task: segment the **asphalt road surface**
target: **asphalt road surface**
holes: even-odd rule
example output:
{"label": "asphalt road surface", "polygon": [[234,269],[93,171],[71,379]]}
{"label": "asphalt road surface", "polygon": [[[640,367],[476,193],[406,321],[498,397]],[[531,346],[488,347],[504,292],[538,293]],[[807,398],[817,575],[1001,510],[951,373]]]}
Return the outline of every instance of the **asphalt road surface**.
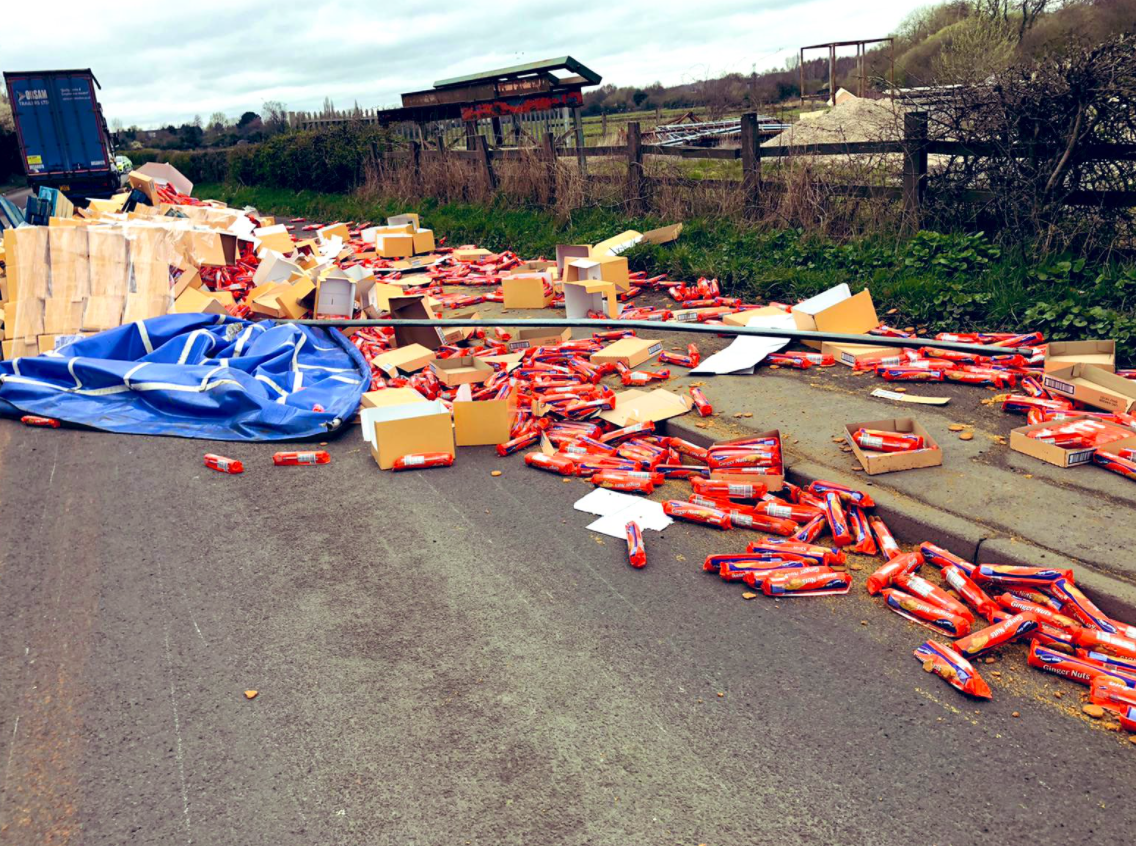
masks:
{"label": "asphalt road surface", "polygon": [[[524,468],[518,456],[499,460],[489,448],[463,449],[454,468],[396,475],[378,471],[354,428],[330,443],[331,465],[276,469],[269,457],[278,447],[33,429],[0,420],[0,843],[7,844],[671,844],[1050,844],[1127,842],[1135,822],[1136,745],[1080,716],[1079,688],[1025,668],[1022,647],[1008,649],[982,672],[996,692],[993,702],[974,704],[922,669],[911,653],[927,633],[886,611],[863,592],[864,569],[845,598],[744,601],[741,589],[700,571],[706,553],[743,550],[748,534],[680,524],[646,537],[651,562],[640,572],[627,567],[623,543],[584,530],[591,517],[571,507],[591,486]],[[245,460],[243,476],[215,474],[200,463],[207,449]]]}

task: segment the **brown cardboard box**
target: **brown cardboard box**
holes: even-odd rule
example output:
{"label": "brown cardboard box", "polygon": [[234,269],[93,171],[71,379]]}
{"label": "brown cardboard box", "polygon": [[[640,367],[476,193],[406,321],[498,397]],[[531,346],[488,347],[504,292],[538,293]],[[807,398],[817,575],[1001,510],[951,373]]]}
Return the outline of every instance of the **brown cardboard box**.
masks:
{"label": "brown cardboard box", "polygon": [[825,341],[820,348],[822,354],[831,355],[840,363],[853,368],[858,361],[895,352],[894,348],[875,346],[867,344],[837,344]]}
{"label": "brown cardboard box", "polygon": [[262,291],[254,298],[250,295],[246,302],[252,312],[274,318],[282,318],[287,316],[280,298],[290,291],[290,286],[280,283],[270,283],[268,290]]}
{"label": "brown cardboard box", "polygon": [[375,251],[378,256],[386,258],[404,258],[414,255],[415,251],[414,239],[413,235],[380,235],[376,237]]}
{"label": "brown cardboard box", "polygon": [[1043,386],[1052,392],[1107,411],[1117,413],[1128,413],[1136,404],[1136,382],[1126,379],[1100,367],[1086,364],[1076,364],[1072,366],[1045,373],[1043,377]]}
{"label": "brown cardboard box", "polygon": [[209,291],[211,292],[206,292],[208,296],[220,302],[223,306],[230,307],[235,306],[235,298],[232,292],[226,291]]}
{"label": "brown cardboard box", "polygon": [[[524,273],[522,274],[510,274],[501,278],[501,290],[504,295],[504,309],[548,309],[552,303],[552,278],[547,274]],[[549,282],[549,294],[545,295],[544,282]]]}
{"label": "brown cardboard box", "polygon": [[1092,340],[1088,341],[1053,341],[1048,344],[1043,368],[1046,373],[1081,364],[1092,365],[1111,372],[1115,372],[1116,342],[1112,340]]}
{"label": "brown cardboard box", "polygon": [[362,395],[360,403],[361,408],[381,407],[416,402],[427,402],[426,398],[412,388],[406,387],[402,388],[388,388],[377,391],[366,392]]}
{"label": "brown cardboard box", "polygon": [[321,241],[327,241],[334,237],[338,237],[345,242],[351,239],[348,227],[343,223],[338,223],[323,227],[317,230],[317,234]]}
{"label": "brown cardboard box", "polygon": [[218,266],[226,266],[234,263],[237,256],[237,238],[234,234],[215,231],[189,230],[190,257],[197,265]]}
{"label": "brown cardboard box", "polygon": [[144,194],[152,205],[156,206],[159,202],[156,195],[156,187],[153,178],[139,172],[131,172],[128,176],[128,182],[131,187],[138,190]]}
{"label": "brown cardboard box", "polygon": [[204,293],[198,288],[190,287],[183,291],[175,300],[172,311],[174,313],[192,313],[227,314],[226,309],[218,300]]}
{"label": "brown cardboard box", "polygon": [[52,334],[46,334],[37,336],[38,353],[42,355],[53,350],[55,346],[55,341],[56,335]]}
{"label": "brown cardboard box", "polygon": [[426,254],[431,253],[436,249],[434,233],[429,229],[416,229],[413,235],[413,250],[415,254]]}
{"label": "brown cardboard box", "polygon": [[616,403],[614,408],[599,414],[600,418],[621,427],[645,421],[659,422],[688,412],[694,404],[689,396],[675,394],[664,389],[648,391],[630,389],[616,394]]}
{"label": "brown cardboard box", "polygon": [[371,363],[378,367],[390,376],[396,376],[398,371],[410,373],[420,370],[430,364],[435,358],[435,352],[419,344],[412,344],[384,352],[372,359]]}
{"label": "brown cardboard box", "polygon": [[[539,309],[551,306],[554,297],[551,291],[551,277],[545,273],[513,273],[503,277],[501,284],[503,295],[503,306],[506,310],[513,309]],[[545,295],[544,281],[549,282],[549,293]]]}
{"label": "brown cardboard box", "polygon": [[0,342],[0,348],[2,348],[3,358],[5,360],[9,360],[15,357],[15,341],[13,340],[7,339]]}
{"label": "brown cardboard box", "polygon": [[663,348],[663,342],[653,339],[634,337],[629,337],[618,340],[590,356],[590,361],[595,364],[614,363],[621,362],[626,366],[634,368],[659,354]]}
{"label": "brown cardboard box", "polygon": [[619,291],[624,291],[631,287],[629,279],[629,271],[627,259],[623,257],[606,255],[600,256],[594,255],[587,259],[577,259],[569,261],[565,266],[561,279],[566,282],[597,278],[614,283]]}
{"label": "brown cardboard box", "polygon": [[[826,292],[793,307],[792,312],[797,328],[804,331],[814,331],[855,334],[864,334],[880,325],[869,290],[865,289],[859,293],[828,306],[822,305],[832,297]],[[821,342],[809,340],[802,343],[815,349],[821,349]]]}
{"label": "brown cardboard box", "polygon": [[289,254],[296,248],[292,236],[284,225],[276,225],[274,226],[264,226],[253,230],[253,236],[260,240],[260,246],[283,254]]}
{"label": "brown cardboard box", "polygon": [[510,431],[515,408],[515,401],[511,398],[496,400],[471,401],[471,385],[465,384],[460,387],[453,403],[453,413],[456,444],[462,446],[494,445],[507,442],[510,438]]}
{"label": "brown cardboard box", "polygon": [[496,373],[492,366],[473,356],[456,356],[445,359],[436,359],[430,363],[430,367],[439,381],[448,386],[486,382]]}
{"label": "brown cardboard box", "polygon": [[[910,417],[845,424],[845,439],[868,476],[885,473],[943,465],[943,456],[942,451],[938,444],[920,424]],[[860,428],[914,434],[924,437],[925,448],[916,451],[896,453],[887,453],[863,450],[853,439],[852,434]]]}
{"label": "brown cardboard box", "polygon": [[[439,327],[423,326],[419,327],[395,326],[395,338],[399,348],[416,343],[434,351],[445,343],[444,335]],[[421,295],[392,297],[388,301],[388,309],[393,319],[407,319],[430,320],[436,319],[434,312]]]}
{"label": "brown cardboard box", "polygon": [[181,274],[177,279],[172,289],[172,295],[175,300],[188,288],[201,288],[203,284],[198,268],[190,267],[188,269],[184,269]]}
{"label": "brown cardboard box", "polygon": [[556,345],[571,339],[572,331],[569,327],[559,331],[549,327],[535,327],[533,328],[522,328],[516,331],[511,341],[506,342],[507,348],[510,352],[536,347],[550,345]]}
{"label": "brown cardboard box", "polygon": [[[1064,425],[1080,420],[1087,420],[1092,418],[1070,418],[1059,423],[1049,422],[1024,426],[1011,430],[1010,447],[1014,450],[1062,468],[1067,468],[1091,463],[1095,447],[1067,449],[1036,439],[1027,437],[1027,433],[1037,430],[1050,429],[1057,425]],[[1117,435],[1117,439],[1102,447],[1107,451],[1115,451],[1122,448],[1136,448],[1136,435],[1131,430],[1109,423],[1103,424]]]}
{"label": "brown cardboard box", "polygon": [[308,276],[301,275],[296,278],[282,291],[275,296],[285,317],[291,319],[301,319],[308,315],[314,302],[314,297],[316,286]]}
{"label": "brown cardboard box", "polygon": [[376,392],[375,402],[384,403],[366,408],[361,413],[361,425],[372,433],[370,439],[372,456],[382,469],[390,469],[396,459],[405,455],[427,452],[442,452],[455,455],[453,420],[452,415],[440,401],[424,401],[398,402],[396,397],[383,397],[392,390]]}
{"label": "brown cardboard box", "polygon": [[[751,483],[757,481],[765,485],[770,492],[782,490],[785,480],[784,469],[782,466],[780,474],[761,475],[756,477],[752,474],[745,474],[731,473],[729,468],[712,470],[710,475],[710,479],[746,483]],[[746,437],[767,438],[776,438],[780,444],[782,437],[778,428]]]}
{"label": "brown cardboard box", "polygon": [[[450,327],[441,329],[446,344],[456,344],[470,339],[476,330],[474,327]],[[457,319],[480,320],[480,314],[475,310],[451,313],[450,319]]]}
{"label": "brown cardboard box", "polygon": [[470,248],[468,249],[454,249],[453,256],[455,260],[461,262],[479,262],[493,254],[488,250],[481,248]]}

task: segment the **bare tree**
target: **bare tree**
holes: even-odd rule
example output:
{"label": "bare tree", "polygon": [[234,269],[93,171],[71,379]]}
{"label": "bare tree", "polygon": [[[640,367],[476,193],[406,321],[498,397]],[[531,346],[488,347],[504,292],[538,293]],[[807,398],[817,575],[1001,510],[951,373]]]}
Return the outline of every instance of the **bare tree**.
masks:
{"label": "bare tree", "polygon": [[286,105],[280,101],[266,101],[262,106],[261,118],[266,131],[270,134],[278,134],[288,129]]}
{"label": "bare tree", "polygon": [[929,189],[947,226],[964,207],[955,191],[985,190],[990,198],[982,214],[1006,235],[1022,242],[1039,236],[1047,247],[1076,242],[1108,243],[1132,224],[1127,209],[1113,209],[1107,205],[1072,207],[1065,202],[1076,192],[1127,191],[1136,180],[1136,164],[1121,157],[1111,160],[1092,159],[1084,152],[1087,145],[1129,144],[1136,135],[1136,37],[1121,34],[1099,45],[1016,65],[993,76],[987,84],[958,86],[950,101],[933,110],[932,135],[981,145],[991,152],[980,156],[952,157],[943,163],[930,178]]}
{"label": "bare tree", "polygon": [[1024,38],[1026,32],[1031,29],[1039,17],[1057,4],[1052,0],[975,0],[975,12],[980,16],[1007,24],[1016,22],[1018,43]]}
{"label": "bare tree", "polygon": [[223,112],[217,111],[212,114],[209,119],[208,124],[209,129],[214,132],[220,132],[228,125],[228,118]]}

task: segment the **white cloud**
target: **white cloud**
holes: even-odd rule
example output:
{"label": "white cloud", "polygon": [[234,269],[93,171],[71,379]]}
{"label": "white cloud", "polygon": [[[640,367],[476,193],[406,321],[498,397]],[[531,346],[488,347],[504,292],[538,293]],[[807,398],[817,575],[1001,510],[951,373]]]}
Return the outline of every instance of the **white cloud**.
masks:
{"label": "white cloud", "polygon": [[864,5],[837,0],[715,0],[704,2],[579,0],[572,4],[545,4],[512,0],[476,3],[438,0],[428,4],[328,0],[318,3],[252,3],[245,0],[202,0],[108,6],[84,0],[47,0],[37,7],[37,17],[51,22],[51,38],[31,38],[21,26],[0,29],[0,71],[90,67],[103,86],[99,96],[108,119],[150,126],[222,111],[235,116],[270,99],[284,101],[293,111],[318,109],[327,95],[341,106],[397,106],[400,92],[429,88],[435,80],[507,65],[570,54],[616,85],[670,84],[781,65],[802,44],[887,35],[921,0],[891,0]]}

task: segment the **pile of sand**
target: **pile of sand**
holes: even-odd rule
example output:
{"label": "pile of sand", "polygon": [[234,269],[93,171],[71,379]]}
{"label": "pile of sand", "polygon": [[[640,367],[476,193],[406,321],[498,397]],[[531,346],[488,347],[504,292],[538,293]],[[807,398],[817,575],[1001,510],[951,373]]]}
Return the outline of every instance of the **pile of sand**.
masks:
{"label": "pile of sand", "polygon": [[857,98],[847,100],[833,107],[827,114],[794,124],[776,137],[763,143],[762,147],[898,140],[902,140],[904,108],[893,104],[891,100],[873,100]]}

